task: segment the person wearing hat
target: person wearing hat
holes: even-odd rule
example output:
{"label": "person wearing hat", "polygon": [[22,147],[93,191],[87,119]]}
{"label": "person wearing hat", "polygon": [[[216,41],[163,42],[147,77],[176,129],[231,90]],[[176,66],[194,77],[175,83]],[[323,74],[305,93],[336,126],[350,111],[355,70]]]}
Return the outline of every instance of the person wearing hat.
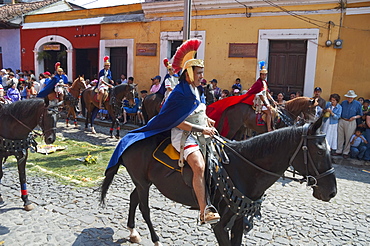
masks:
{"label": "person wearing hat", "polygon": [[174,73],[174,70],[171,63],[167,60],[169,59],[164,59],[164,63],[166,67],[168,72],[165,77],[164,79],[164,83],[166,91],[164,95],[164,98],[162,104],[164,103],[172,91],[176,86],[178,83],[178,75]]}
{"label": "person wearing hat", "polygon": [[349,156],[350,148],[350,139],[354,132],[357,126],[356,119],[361,118],[363,114],[361,105],[358,101],[354,100],[357,96],[353,90],[349,90],[344,96],[347,98],[341,103],[342,109],[341,118],[338,124],[338,144],[337,149],[334,155],[343,155],[346,160]]}
{"label": "person wearing hat", "polygon": [[7,85],[8,75],[6,69],[1,69],[0,72],[0,78],[1,78],[0,82],[2,85],[5,91],[7,89]]}
{"label": "person wearing hat", "polygon": [[107,92],[108,88],[112,88],[114,84],[114,83],[110,69],[110,65],[111,65],[109,61],[109,56],[106,56],[102,59],[104,59],[104,67],[99,73],[99,77],[98,82],[95,88],[94,87],[95,92],[97,88],[98,92],[97,100],[99,101],[99,108],[101,109],[102,107],[104,94]]}
{"label": "person wearing hat", "polygon": [[8,75],[7,86],[10,88],[11,87],[10,84],[13,83],[17,86],[16,87],[18,86],[18,82],[19,82],[17,78],[15,78],[15,74],[13,72],[9,72]]}
{"label": "person wearing hat", "polygon": [[321,97],[322,89],[319,87],[315,87],[314,90],[314,94],[313,98],[316,99],[317,99],[318,105],[317,107],[316,105],[316,118],[320,117],[323,110],[326,106],[326,100]]}
{"label": "person wearing hat", "polygon": [[[50,79],[48,83],[46,78],[45,83],[45,85],[43,89],[41,89],[37,96],[37,97],[41,98],[45,98],[51,93],[57,89],[55,88],[59,85],[57,84],[61,84],[64,86],[68,86],[68,79],[63,70],[60,66],[60,62],[57,62],[55,65],[56,73],[53,78]],[[55,97],[61,101],[63,100],[63,95],[59,94]],[[50,73],[49,72],[45,72],[45,74],[48,78]]]}
{"label": "person wearing hat", "polygon": [[150,90],[151,93],[153,94],[159,91],[159,90],[161,86],[161,82],[160,84],[161,78],[162,77],[158,75],[156,76],[152,78],[151,77],[152,84]]}
{"label": "person wearing hat", "polygon": [[218,83],[217,79],[212,79],[210,82],[212,85],[215,99],[217,100],[215,101],[219,100],[219,99],[221,96],[222,91],[221,90],[217,85]]}
{"label": "person wearing hat", "polygon": [[[203,77],[204,67],[204,61],[199,59],[194,59],[196,51],[202,41],[194,38],[183,43],[177,50],[174,56],[172,65],[175,73],[182,69],[182,73],[179,80],[179,83],[171,93],[162,107],[160,113],[153,118],[143,127],[132,131],[125,135],[120,141],[116,148],[108,165],[108,169],[120,163],[120,158],[126,149],[134,143],[141,140],[163,132],[171,131],[171,138],[172,144],[180,153],[180,161],[179,166],[183,165],[185,159],[193,171],[193,186],[200,210],[200,218],[202,223],[216,223],[220,217],[215,208],[206,204],[205,181],[204,175],[205,163],[201,150],[204,148],[198,144],[198,136],[208,135],[213,136],[217,131],[211,126],[215,123],[205,115],[205,101],[201,102],[201,97],[197,89],[200,84]],[[194,131],[197,134],[187,134]],[[180,145],[186,146],[181,150]]]}

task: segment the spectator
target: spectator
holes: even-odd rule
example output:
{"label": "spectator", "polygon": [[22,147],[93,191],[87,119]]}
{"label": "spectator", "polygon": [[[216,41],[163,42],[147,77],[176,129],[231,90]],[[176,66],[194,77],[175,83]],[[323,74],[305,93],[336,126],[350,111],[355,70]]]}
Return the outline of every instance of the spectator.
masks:
{"label": "spectator", "polygon": [[356,128],[356,119],[360,118],[363,115],[361,105],[358,101],[354,100],[357,96],[353,90],[349,90],[345,96],[347,100],[345,100],[341,103],[342,109],[341,119],[339,120],[338,127],[338,143],[336,153],[333,155],[339,155],[343,154],[343,156],[346,160],[349,156],[350,148],[350,139]]}
{"label": "spectator", "polygon": [[302,97],[303,95],[302,91],[297,91],[296,93],[296,97]]}
{"label": "spectator", "polygon": [[33,78],[32,77],[31,81],[29,81],[26,85],[25,90],[26,88],[26,94],[27,92],[26,97],[27,99],[34,98],[36,97],[37,93],[36,89],[34,87],[33,80],[32,82]]}
{"label": "spectator", "polygon": [[337,148],[338,128],[338,123],[341,116],[342,110],[342,108],[340,104],[339,105],[340,100],[340,96],[337,94],[331,94],[329,100],[326,105],[324,111],[324,122],[322,128],[322,129],[324,133],[325,131],[326,135],[327,142],[332,151],[335,152]]}
{"label": "spectator", "polygon": [[294,99],[295,97],[296,99],[296,93],[292,92],[290,94],[290,100]]}
{"label": "spectator", "polygon": [[20,93],[21,97],[21,100],[23,100],[27,99],[27,97],[26,82],[22,77],[19,82],[20,82],[19,85],[18,89]]}
{"label": "spectator", "polygon": [[357,128],[355,131],[355,134],[353,134],[350,140],[350,146],[351,144],[350,151],[351,158],[355,159],[356,158],[360,160],[363,159],[365,151],[367,150],[366,146],[368,142],[367,141],[362,134],[361,128]]}
{"label": "spectator", "polygon": [[116,81],[116,85],[121,84],[127,84],[128,82],[126,78],[126,74],[124,74],[122,73],[119,80]]}
{"label": "spectator", "polygon": [[225,98],[229,96],[230,94],[230,92],[228,90],[224,89],[223,91],[222,89],[221,97],[218,99],[220,100]]}
{"label": "spectator", "polygon": [[3,99],[4,95],[4,90],[2,85],[0,82],[0,99]]}
{"label": "spectator", "polygon": [[141,91],[140,92],[141,96],[140,100],[140,104],[137,112],[138,120],[138,121],[140,125],[141,126],[145,125],[145,121],[142,111],[142,104],[144,99],[147,95],[147,90],[143,90]]}
{"label": "spectator", "polygon": [[43,82],[42,84],[40,80],[40,91],[49,83],[51,79],[51,75],[50,72],[47,71],[43,73],[43,74],[45,78],[45,80]]}
{"label": "spectator", "polygon": [[140,100],[136,97],[134,99],[135,102],[134,105],[130,106],[128,100],[124,100],[123,109],[123,117],[124,121],[123,124],[126,124],[127,122],[127,114],[129,113],[133,114],[137,114],[137,113],[139,109],[140,104]]}
{"label": "spectator", "polygon": [[235,84],[233,84],[232,88],[232,92],[234,89],[239,89],[239,91],[242,91],[242,87],[240,78],[238,78],[235,80]]}
{"label": "spectator", "polygon": [[11,71],[8,75],[8,79],[7,84],[10,88],[11,87],[10,85],[11,83],[15,83],[16,87],[18,86],[18,79],[15,78],[15,74],[12,72]]}
{"label": "spectator", "polygon": [[366,127],[365,133],[365,137],[368,143],[367,144],[367,149],[364,155],[363,160],[368,161],[370,161],[370,111],[368,111],[365,116],[365,129]]}
{"label": "spectator", "polygon": [[1,69],[0,74],[1,81],[0,81],[2,84],[4,90],[6,90],[8,86],[7,84],[8,76],[7,71],[5,69]]}
{"label": "spectator", "polygon": [[356,100],[362,104],[360,105],[362,105],[365,99],[362,97],[360,97]]}
{"label": "spectator", "polygon": [[221,96],[221,90],[217,85],[218,81],[215,79],[213,79],[210,81],[213,87],[214,96],[217,102],[217,99],[218,101]]}
{"label": "spectator", "polygon": [[318,106],[316,108],[316,113],[315,117],[318,118],[320,117],[323,110],[326,106],[326,100],[321,97],[322,89],[320,87],[316,87],[314,90],[314,99],[317,99],[318,103]]}
{"label": "spectator", "polygon": [[286,107],[285,106],[286,101],[284,100],[285,94],[282,92],[280,92],[277,96],[277,102],[278,106]]}
{"label": "spectator", "polygon": [[10,101],[14,102],[19,101],[21,97],[20,94],[19,90],[16,87],[16,86],[15,82],[11,81],[13,82],[10,82],[9,87],[7,91],[7,96]]}
{"label": "spectator", "polygon": [[358,127],[366,128],[366,115],[370,110],[370,106],[369,108],[370,102],[369,98],[368,100],[367,98],[366,101],[365,99],[362,105],[362,109],[363,115],[361,118],[357,119],[358,121],[357,120]]}
{"label": "spectator", "polygon": [[233,96],[240,96],[241,94],[239,89],[234,89],[232,95]]}
{"label": "spectator", "polygon": [[152,83],[150,90],[151,93],[155,93],[160,89],[161,85],[160,80],[161,82],[161,76],[158,75],[156,76],[152,78],[151,77]]}

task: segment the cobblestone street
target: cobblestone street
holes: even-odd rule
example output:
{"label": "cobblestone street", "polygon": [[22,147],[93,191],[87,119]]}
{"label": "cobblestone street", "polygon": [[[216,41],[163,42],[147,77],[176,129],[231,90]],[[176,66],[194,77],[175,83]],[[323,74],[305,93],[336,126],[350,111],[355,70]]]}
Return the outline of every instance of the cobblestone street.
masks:
{"label": "cobblestone street", "polygon": [[[112,245],[139,245],[128,242],[129,233],[126,227],[128,213],[129,195],[134,187],[124,167],[116,177],[108,193],[105,209],[99,206],[99,192],[96,188],[79,188],[61,184],[53,178],[34,173],[28,175],[28,190],[30,199],[35,205],[35,209],[28,212],[22,209],[17,169],[14,165],[4,164],[4,175],[0,189],[5,202],[0,207],[0,245],[12,246],[55,245],[91,246]],[[263,203],[261,220],[256,220],[252,231],[244,237],[243,244],[254,245],[370,245],[369,229],[370,221],[370,174],[362,170],[370,170],[370,166],[351,166],[334,164],[338,187],[338,195],[328,203],[317,200],[312,196],[312,190],[300,184],[279,179],[266,193],[266,197]],[[216,239],[209,226],[197,226],[198,213],[165,198],[153,187],[150,195],[151,218],[162,243],[166,245],[217,245]],[[114,147],[118,140],[107,138],[109,127],[96,126],[97,134],[95,135],[73,128],[65,128],[64,123],[58,122],[59,136],[87,141],[91,143]],[[140,245],[153,245],[146,225],[139,211],[136,212],[137,228],[143,239]],[[121,136],[126,132],[121,130]]]}

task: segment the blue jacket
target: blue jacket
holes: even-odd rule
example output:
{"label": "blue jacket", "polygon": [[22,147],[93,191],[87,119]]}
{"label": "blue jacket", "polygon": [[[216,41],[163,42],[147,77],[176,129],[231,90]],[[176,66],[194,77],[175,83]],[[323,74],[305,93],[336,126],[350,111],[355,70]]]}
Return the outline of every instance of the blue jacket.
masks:
{"label": "blue jacket", "polygon": [[151,119],[146,125],[138,129],[131,131],[121,139],[116,148],[111,158],[107,167],[108,168],[112,167],[118,164],[120,158],[126,149],[136,142],[155,135],[161,133],[168,131],[177,126],[181,123],[197,108],[200,103],[196,98],[196,97],[191,90],[188,83],[184,80],[177,85],[168,98],[161,109],[160,113],[156,116]]}
{"label": "blue jacket", "polygon": [[[332,111],[334,114],[334,116],[330,115],[330,117],[328,118],[324,118],[324,122],[326,122],[329,118],[329,124],[336,124],[338,123],[341,116],[342,110],[342,108],[340,104],[337,104]],[[327,102],[325,108],[326,109],[330,107],[331,107],[331,102]]]}

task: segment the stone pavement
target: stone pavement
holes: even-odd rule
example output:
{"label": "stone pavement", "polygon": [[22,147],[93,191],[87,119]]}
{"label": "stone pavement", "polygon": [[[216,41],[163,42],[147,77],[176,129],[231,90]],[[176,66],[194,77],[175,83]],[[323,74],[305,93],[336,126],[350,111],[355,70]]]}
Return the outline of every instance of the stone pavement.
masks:
{"label": "stone pavement", "polygon": [[[117,175],[107,195],[107,205],[104,209],[98,205],[99,193],[95,188],[79,188],[61,184],[53,178],[45,176],[41,173],[28,174],[28,188],[30,200],[35,203],[35,209],[29,212],[22,210],[17,170],[14,163],[6,163],[4,167],[4,176],[0,189],[6,204],[0,205],[0,245],[12,246],[55,245],[91,246],[112,245],[134,245],[127,240],[129,233],[126,227],[128,211],[129,195],[134,188],[127,173],[124,169]],[[250,245],[370,245],[369,229],[370,221],[370,173],[364,172],[363,168],[370,171],[370,166],[351,166],[334,164],[338,185],[338,195],[328,203],[317,200],[312,196],[312,190],[294,182],[279,180],[266,192],[266,198],[263,204],[261,220],[255,221],[254,228],[248,235],[244,236],[243,243]],[[216,239],[208,226],[196,226],[197,212],[188,210],[183,206],[166,199],[153,187],[150,199],[152,221],[163,245],[217,245]],[[113,147],[118,140],[106,138],[109,128],[96,126],[97,134],[87,134],[72,127],[67,129],[62,124],[58,124],[60,135]],[[143,239],[141,245],[152,245],[147,227],[139,211],[137,211],[137,228]]]}

